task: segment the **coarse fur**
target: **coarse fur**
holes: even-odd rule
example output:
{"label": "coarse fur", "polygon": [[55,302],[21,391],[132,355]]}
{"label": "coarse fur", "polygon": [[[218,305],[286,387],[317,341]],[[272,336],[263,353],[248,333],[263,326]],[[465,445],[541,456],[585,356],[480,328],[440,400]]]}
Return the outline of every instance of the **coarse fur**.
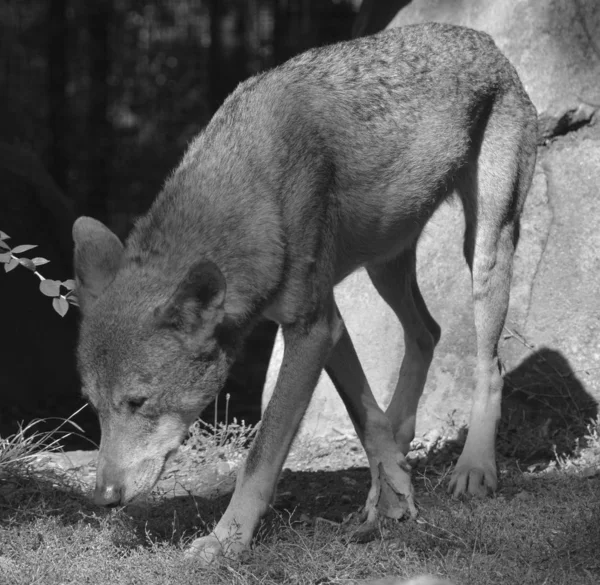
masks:
{"label": "coarse fur", "polygon": [[[514,70],[487,34],[456,26],[428,24],[395,29],[364,38],[309,51],[239,85],[192,144],[148,213],[137,222],[124,247],[113,233],[94,219],[80,218],[74,226],[76,278],[83,315],[78,354],[85,395],[98,411],[102,432],[95,500],[106,505],[125,503],[150,491],[157,480],[167,457],[181,443],[189,425],[218,393],[245,336],[261,314],[281,324],[286,348],[276,387],[226,512],[211,534],[194,541],[190,553],[209,563],[219,554],[236,554],[249,545],[256,526],[269,505],[279,473],[322,369],[326,370],[345,403],[371,463],[372,483],[364,513],[367,530],[383,515],[394,518],[417,514],[405,456],[414,435],[416,411],[440,329],[428,311],[417,286],[415,253],[418,236],[438,205],[457,192],[466,215],[465,257],[472,271],[477,348],[477,377],[469,435],[449,486],[456,495],[484,493],[497,487],[494,444],[502,384],[496,349],[508,304],[512,259],[518,237],[519,217],[535,166],[537,124],[535,111]],[[376,403],[334,301],[333,287],[360,266],[366,268],[376,288],[395,312],[405,331],[406,349],[395,394],[385,413]]]}

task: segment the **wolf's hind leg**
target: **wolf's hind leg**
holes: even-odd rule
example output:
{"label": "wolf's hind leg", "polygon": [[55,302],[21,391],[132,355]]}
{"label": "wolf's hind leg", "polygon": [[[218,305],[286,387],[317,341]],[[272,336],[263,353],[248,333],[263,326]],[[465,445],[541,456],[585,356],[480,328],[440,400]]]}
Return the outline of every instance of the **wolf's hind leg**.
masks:
{"label": "wolf's hind leg", "polygon": [[501,396],[503,384],[497,350],[497,346],[508,307],[511,266],[513,252],[514,226],[506,225],[501,229],[479,235],[475,246],[478,250],[473,261],[473,294],[477,348],[476,385],[473,397],[467,440],[450,480],[449,489],[455,496],[467,493],[484,497],[488,491],[496,491],[497,477],[495,451],[495,437],[501,409]]}
{"label": "wolf's hind leg", "polygon": [[441,331],[439,326],[430,314],[420,291],[416,277],[416,243],[392,261],[369,268],[368,273],[378,292],[396,314],[404,330],[405,350],[395,391],[386,412],[394,431],[395,440],[403,453],[407,454],[415,434],[416,414],[418,403],[423,391],[434,350],[440,338]]}
{"label": "wolf's hind leg", "polygon": [[449,490],[456,496],[466,493],[483,496],[497,487],[495,448],[496,431],[501,412],[501,398],[503,383],[498,356],[498,343],[508,309],[513,257],[519,234],[519,218],[535,167],[536,151],[536,119],[534,114],[515,125],[514,112],[519,110],[513,104],[505,115],[499,114],[489,120],[481,146],[476,166],[459,183],[459,192],[463,201],[467,226],[465,234],[465,256],[472,273],[472,286],[477,347],[476,389],[474,393],[467,440],[451,478]]}
{"label": "wolf's hind leg", "polygon": [[[352,421],[369,459],[372,482],[365,507],[366,527],[372,526],[380,515],[398,519],[406,515],[417,516],[410,476],[410,470],[402,453],[395,442],[391,422],[377,403],[366,378],[347,329],[343,326],[343,331],[329,358],[325,368],[333,383],[345,404]],[[333,307],[338,317],[341,326],[343,323],[336,307]]]}

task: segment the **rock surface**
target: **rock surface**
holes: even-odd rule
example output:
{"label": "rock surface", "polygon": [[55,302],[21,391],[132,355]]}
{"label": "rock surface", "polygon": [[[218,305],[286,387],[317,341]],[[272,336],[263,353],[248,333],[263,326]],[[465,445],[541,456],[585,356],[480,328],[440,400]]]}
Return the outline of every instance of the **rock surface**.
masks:
{"label": "rock surface", "polygon": [[[489,32],[518,69],[538,109],[543,130],[535,178],[524,209],[521,238],[516,256],[507,328],[499,346],[506,370],[505,408],[531,409],[534,416],[562,417],[569,408],[581,416],[594,416],[600,395],[600,254],[600,129],[594,126],[594,114],[600,102],[600,53],[595,39],[600,39],[600,15],[593,1],[568,2],[498,1],[463,0],[453,3],[430,0],[415,0],[398,13],[392,26],[430,20],[463,24]],[[417,435],[466,423],[470,409],[475,348],[469,273],[462,256],[463,219],[460,203],[444,205],[433,217],[421,239],[418,252],[418,273],[421,290],[431,312],[442,327],[442,339],[438,346],[418,412]],[[403,334],[395,316],[377,294],[364,271],[358,271],[337,287],[336,298],[372,388],[382,406],[386,406],[394,389],[403,352]],[[343,405],[327,375],[322,375],[300,433],[303,438],[335,437],[353,432]],[[272,393],[283,350],[282,338],[278,336],[267,376],[263,408]],[[548,137],[573,129],[573,112],[587,123],[583,129],[548,142]]]}
{"label": "rock surface", "polygon": [[[563,380],[578,380],[579,385],[571,391],[584,391],[596,401],[600,400],[600,145],[600,126],[559,139],[545,152],[542,161],[546,182],[546,214],[549,220],[542,258],[535,272],[529,300],[521,317],[521,334],[537,352],[561,354],[564,358],[563,364],[554,363]],[[506,353],[513,368],[532,351],[512,339]],[[525,257],[530,249],[525,245],[519,250],[519,262]],[[572,396],[582,403],[586,396]]]}

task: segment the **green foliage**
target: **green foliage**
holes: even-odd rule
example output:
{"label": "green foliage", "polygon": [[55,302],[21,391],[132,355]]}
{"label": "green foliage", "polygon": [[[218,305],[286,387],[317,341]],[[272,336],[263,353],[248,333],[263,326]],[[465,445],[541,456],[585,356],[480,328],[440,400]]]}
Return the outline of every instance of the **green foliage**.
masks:
{"label": "green foliage", "polygon": [[19,245],[13,248],[8,245],[7,240],[11,238],[5,233],[0,230],[0,263],[4,264],[4,269],[7,273],[20,265],[29,270],[39,278],[40,282],[39,288],[42,294],[52,298],[52,305],[54,309],[60,316],[64,316],[67,312],[70,304],[77,306],[77,300],[74,292],[75,286],[75,282],[71,279],[64,281],[60,281],[47,279],[39,273],[38,267],[50,262],[42,257],[26,258],[18,256],[37,247],[36,245]]}

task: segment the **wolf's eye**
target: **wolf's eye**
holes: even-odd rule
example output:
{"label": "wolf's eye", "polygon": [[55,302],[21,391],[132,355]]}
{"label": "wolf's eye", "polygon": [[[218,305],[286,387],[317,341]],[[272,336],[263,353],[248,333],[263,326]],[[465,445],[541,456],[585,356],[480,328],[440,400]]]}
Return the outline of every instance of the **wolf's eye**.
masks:
{"label": "wolf's eye", "polygon": [[132,411],[136,411],[142,407],[148,398],[144,397],[132,397],[128,399],[127,400],[127,404]]}

